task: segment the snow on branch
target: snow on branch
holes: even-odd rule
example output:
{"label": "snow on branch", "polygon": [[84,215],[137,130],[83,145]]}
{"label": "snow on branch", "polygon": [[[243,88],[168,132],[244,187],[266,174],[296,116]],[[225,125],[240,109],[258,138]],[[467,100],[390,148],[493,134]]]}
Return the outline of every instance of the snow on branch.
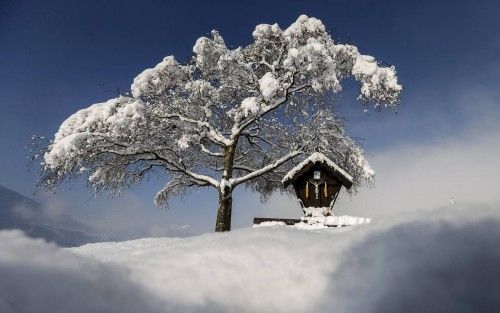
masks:
{"label": "snow on branch", "polygon": [[229,146],[232,142],[224,136],[218,131],[208,122],[194,119],[177,114],[169,114],[159,117],[168,118],[174,118],[178,119],[183,122],[190,123],[188,124],[193,124],[193,127],[197,127],[200,129],[207,129],[203,133],[211,140],[215,143],[224,146]]}
{"label": "snow on branch", "polygon": [[241,177],[229,181],[232,186],[236,186],[252,179],[263,175],[268,172],[272,171],[284,163],[288,161],[303,152],[300,150],[295,150],[267,165],[257,170],[251,172]]}

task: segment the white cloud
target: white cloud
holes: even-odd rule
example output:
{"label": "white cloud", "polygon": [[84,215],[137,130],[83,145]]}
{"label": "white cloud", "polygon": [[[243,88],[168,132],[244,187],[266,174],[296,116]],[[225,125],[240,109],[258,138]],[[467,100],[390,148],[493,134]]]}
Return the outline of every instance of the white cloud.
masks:
{"label": "white cloud", "polygon": [[357,214],[364,214],[368,216],[375,216],[398,212],[411,212],[419,209],[445,206],[450,205],[450,199],[453,197],[455,203],[490,203],[500,202],[500,194],[498,190],[500,175],[500,126],[495,125],[472,129],[467,133],[461,136],[427,144],[386,151],[372,158],[372,164],[377,171],[377,175],[374,188],[362,190],[358,195],[352,198],[344,196],[340,202],[338,207],[344,210],[351,210]]}

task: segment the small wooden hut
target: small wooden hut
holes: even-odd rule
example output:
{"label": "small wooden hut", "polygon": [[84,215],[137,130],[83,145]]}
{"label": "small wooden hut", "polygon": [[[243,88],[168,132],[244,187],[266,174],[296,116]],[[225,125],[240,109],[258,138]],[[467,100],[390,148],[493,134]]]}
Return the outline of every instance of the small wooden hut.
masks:
{"label": "small wooden hut", "polygon": [[288,172],[284,177],[282,181],[285,188],[292,184],[305,215],[300,219],[266,218],[254,218],[254,226],[266,222],[281,222],[290,225],[309,220],[315,215],[326,216],[331,215],[332,209],[343,185],[346,189],[350,189],[353,183],[353,177],[322,153],[315,152]]}
{"label": "small wooden hut", "polygon": [[316,151],[286,174],[282,181],[285,188],[292,184],[302,208],[314,207],[319,208],[332,208],[337,198],[342,186],[349,190],[353,184],[352,177],[339,166],[323,154]]}

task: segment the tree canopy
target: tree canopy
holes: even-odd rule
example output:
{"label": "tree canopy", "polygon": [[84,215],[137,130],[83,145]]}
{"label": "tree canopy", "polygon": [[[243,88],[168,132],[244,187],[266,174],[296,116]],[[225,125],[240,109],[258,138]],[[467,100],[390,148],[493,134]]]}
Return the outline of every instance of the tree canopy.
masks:
{"label": "tree canopy", "polygon": [[167,56],[153,68],[146,69],[135,78],[128,93],[76,112],[63,122],[43,155],[44,186],[54,187],[63,180],[79,175],[86,176],[89,184],[94,190],[116,192],[140,182],[151,172],[165,174],[166,182],[155,198],[157,206],[167,206],[170,196],[182,194],[192,187],[204,186],[215,187],[222,195],[230,194],[237,185],[245,184],[265,197],[276,190],[282,190],[281,178],[295,163],[291,160],[304,159],[308,153],[319,150],[340,165],[353,177],[354,188],[371,179],[375,175],[364,156],[362,147],[346,134],[341,120],[337,117],[329,96],[342,90],[341,81],[352,76],[360,85],[359,100],[366,106],[372,105],[375,110],[396,108],[402,87],[399,83],[393,66],[381,66],[373,57],[361,54],[355,45],[335,43],[320,20],[302,15],[285,30],[276,25],[261,24],[256,26],[251,44],[231,49],[217,31],[212,31],[211,37],[201,37],[194,44],[192,57],[185,63],[180,63],[172,56]]}

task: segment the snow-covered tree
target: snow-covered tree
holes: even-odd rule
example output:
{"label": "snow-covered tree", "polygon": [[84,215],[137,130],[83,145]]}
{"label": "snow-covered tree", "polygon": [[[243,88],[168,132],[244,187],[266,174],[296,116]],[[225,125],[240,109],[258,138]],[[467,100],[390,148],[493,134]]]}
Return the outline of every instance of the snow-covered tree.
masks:
{"label": "snow-covered tree", "polygon": [[233,190],[240,185],[250,187],[265,198],[273,191],[283,189],[281,178],[297,161],[317,149],[342,166],[354,178],[354,187],[372,179],[374,172],[365,158],[361,147],[345,133],[342,123],[335,115],[330,96],[342,90],[340,81],[352,75],[360,84],[360,99],[366,107],[372,102],[374,109],[396,108],[402,87],[398,82],[394,67],[381,67],[373,57],[361,54],[355,46],[335,43],[320,20],[302,15],[284,31],[277,25],[258,24],[253,33],[253,41],[246,46],[230,49],[217,31],[212,31],[210,38],[200,37],[193,48],[193,57],[185,64],[181,64],[172,56],[168,56],[153,68],[146,69],[133,80],[130,93],[89,107],[75,113],[62,123],[54,138],[46,148],[42,163],[43,171],[42,184],[47,187],[55,187],[64,180],[83,174],[94,191],[118,192],[140,182],[153,172],[165,175],[167,182],[154,198],[157,206],[167,206],[170,197],[183,194],[191,188],[205,186],[215,188],[220,196],[215,231],[230,231]]}

